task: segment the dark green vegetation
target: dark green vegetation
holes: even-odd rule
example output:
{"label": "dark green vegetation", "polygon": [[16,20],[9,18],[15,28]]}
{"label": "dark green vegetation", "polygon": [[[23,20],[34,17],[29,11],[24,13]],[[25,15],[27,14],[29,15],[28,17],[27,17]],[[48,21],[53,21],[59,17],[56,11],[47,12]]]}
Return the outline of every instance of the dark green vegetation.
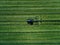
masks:
{"label": "dark green vegetation", "polygon": [[[32,26],[27,24],[26,22],[4,22],[0,22],[0,45],[60,45],[60,23],[58,22],[54,23],[56,22],[52,23],[48,22],[37,25],[32,25]],[[26,21],[26,19],[30,18],[34,18],[35,16],[39,16],[38,20],[39,19],[43,18],[41,19],[44,20],[60,20],[60,0],[0,0],[0,21],[17,21],[21,20],[22,21],[22,20]]]}

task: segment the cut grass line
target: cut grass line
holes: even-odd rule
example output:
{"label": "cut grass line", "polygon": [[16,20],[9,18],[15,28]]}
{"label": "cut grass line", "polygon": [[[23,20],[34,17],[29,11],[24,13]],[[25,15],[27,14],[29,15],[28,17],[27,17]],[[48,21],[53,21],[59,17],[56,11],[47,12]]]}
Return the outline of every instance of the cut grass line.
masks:
{"label": "cut grass line", "polygon": [[57,9],[55,10],[59,9],[60,11],[60,8],[3,8],[5,9],[0,9],[1,10],[20,10],[18,9],[23,10],[24,10],[33,9],[31,10],[38,9],[50,9],[54,10]]}
{"label": "cut grass line", "polygon": [[[39,15],[35,15],[31,14],[33,15],[22,15],[24,16],[20,15],[3,15],[5,16],[1,15],[0,16],[1,17],[30,17],[41,16]],[[58,16],[59,16],[59,15],[58,14]]]}
{"label": "cut grass line", "polygon": [[55,3],[60,3],[59,1],[0,1],[1,2],[49,2],[52,3],[50,2]]}
{"label": "cut grass line", "polygon": [[[22,17],[20,18],[24,17],[22,18],[27,17],[36,17],[33,15],[28,15],[30,16],[26,15],[22,16],[23,15],[17,16],[18,15],[12,16],[13,15],[9,16],[10,15],[6,16],[0,16],[1,17]],[[37,16],[37,15],[36,14],[36,16]]]}
{"label": "cut grass line", "polygon": [[[1,6],[54,6],[54,5],[0,5]],[[55,8],[56,6],[60,6],[60,5],[55,5]]]}
{"label": "cut grass line", "polygon": [[[43,32],[49,33],[47,32],[51,33],[49,32],[54,33],[52,32],[56,33],[59,33],[60,31],[60,30],[37,30],[33,31],[35,30],[31,31],[26,31],[28,30],[24,31],[18,31],[20,32],[16,31],[12,30],[14,31],[12,31],[8,32],[10,31],[7,31],[3,32],[5,31],[1,32],[0,30],[0,33],[45,33]],[[6,27],[8,27],[7,25]]]}
{"label": "cut grass line", "polygon": [[25,7],[30,7],[28,6],[37,7],[60,7],[59,5],[54,5],[56,6],[52,5],[0,5],[0,6],[5,7],[5,6],[10,7],[10,6],[15,7],[22,7],[20,6]]}
{"label": "cut grass line", "polygon": [[0,14],[4,13],[5,15],[6,13],[9,14],[7,13],[12,14],[12,13],[19,14],[27,14],[25,13],[29,14],[33,14],[34,13],[34,14],[38,13],[36,14],[45,13],[50,13],[48,14],[53,13],[57,14],[55,13],[60,14],[60,12],[20,12],[22,11],[18,12],[0,12]]}
{"label": "cut grass line", "polygon": [[45,44],[43,45],[48,44],[55,44],[53,45],[58,44],[60,44],[60,42],[54,41],[35,41],[33,40],[32,42],[30,41],[27,42],[25,41],[16,40],[18,41],[13,40],[15,41],[10,40],[12,41],[1,40],[0,43],[6,44],[7,42],[7,44],[11,43],[12,44],[17,44],[15,45],[20,44],[18,45],[23,44],[21,45],[25,44],[23,45],[27,44],[26,45],[28,44],[29,45],[33,44],[31,45],[35,44],[33,45],[37,44],[35,45],[41,44]]}
{"label": "cut grass line", "polygon": [[[51,13],[57,14],[55,13],[60,14],[60,12],[11,12],[14,13],[19,14],[17,13],[21,14],[25,14],[23,13],[27,14],[25,13],[29,14],[33,13],[31,14],[36,13],[34,14],[39,13],[49,13],[53,14]],[[9,12],[4,12],[7,13],[11,13]]]}

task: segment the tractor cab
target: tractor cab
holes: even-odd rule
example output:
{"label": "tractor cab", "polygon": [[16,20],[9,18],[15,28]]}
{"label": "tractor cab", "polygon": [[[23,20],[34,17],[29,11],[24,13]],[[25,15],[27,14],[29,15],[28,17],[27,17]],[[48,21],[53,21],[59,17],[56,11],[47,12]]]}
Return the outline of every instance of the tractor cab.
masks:
{"label": "tractor cab", "polygon": [[32,19],[27,19],[27,22],[29,25],[33,25],[34,24],[34,20]]}
{"label": "tractor cab", "polygon": [[37,15],[36,17],[33,18],[35,19],[31,18],[27,19],[27,24],[31,25],[35,24],[36,25],[40,24],[39,23],[38,19],[39,21],[38,17],[39,18]]}

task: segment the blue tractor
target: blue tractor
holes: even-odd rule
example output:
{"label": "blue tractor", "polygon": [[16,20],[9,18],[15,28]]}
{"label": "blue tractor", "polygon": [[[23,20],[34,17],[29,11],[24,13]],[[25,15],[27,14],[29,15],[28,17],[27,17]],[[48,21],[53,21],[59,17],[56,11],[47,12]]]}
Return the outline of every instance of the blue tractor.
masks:
{"label": "blue tractor", "polygon": [[27,19],[27,23],[30,25],[33,25],[34,21],[33,19]]}

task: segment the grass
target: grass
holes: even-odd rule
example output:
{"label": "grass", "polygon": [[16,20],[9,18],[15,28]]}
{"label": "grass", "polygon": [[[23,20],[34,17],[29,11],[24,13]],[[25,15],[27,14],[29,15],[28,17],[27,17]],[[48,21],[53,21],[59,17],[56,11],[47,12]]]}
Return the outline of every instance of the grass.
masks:
{"label": "grass", "polygon": [[[52,25],[56,23],[55,22],[53,23],[48,22],[37,25],[29,25],[25,22],[0,22],[0,45],[60,45],[60,25]],[[46,20],[60,20],[60,0],[37,0],[39,1],[35,0],[0,0],[0,21],[17,21],[18,19],[18,21],[22,20],[26,21],[26,19],[31,18],[35,19],[34,18],[35,16],[39,16],[38,20],[39,19],[43,18],[41,19]],[[59,24],[60,24],[60,23],[56,22]]]}

